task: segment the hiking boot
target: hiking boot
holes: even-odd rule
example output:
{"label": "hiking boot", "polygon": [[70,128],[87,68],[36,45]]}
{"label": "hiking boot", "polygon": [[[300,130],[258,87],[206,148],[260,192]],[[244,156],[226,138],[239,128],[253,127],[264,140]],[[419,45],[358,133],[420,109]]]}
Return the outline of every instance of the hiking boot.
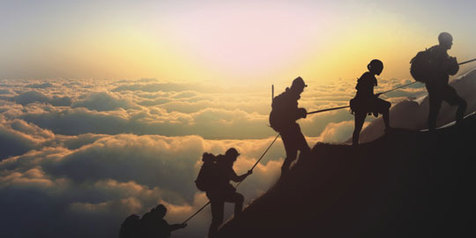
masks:
{"label": "hiking boot", "polygon": [[389,134],[393,132],[394,130],[394,128],[390,127],[386,127],[384,130],[385,134]]}

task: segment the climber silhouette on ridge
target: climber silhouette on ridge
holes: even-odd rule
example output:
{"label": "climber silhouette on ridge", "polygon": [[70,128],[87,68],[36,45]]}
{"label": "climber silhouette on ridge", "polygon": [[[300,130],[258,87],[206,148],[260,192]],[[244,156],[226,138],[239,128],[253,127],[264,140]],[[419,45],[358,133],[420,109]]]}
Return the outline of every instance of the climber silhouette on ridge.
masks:
{"label": "climber silhouette on ridge", "polygon": [[358,79],[356,88],[357,90],[356,96],[350,100],[350,107],[355,116],[355,125],[352,140],[352,145],[358,145],[359,141],[359,137],[366,115],[371,113],[377,117],[379,113],[383,115],[386,131],[390,130],[389,113],[389,109],[391,105],[389,102],[379,98],[380,94],[374,94],[374,87],[377,86],[377,80],[375,75],[380,75],[383,70],[383,64],[379,59],[374,59],[367,66],[369,72],[366,72]]}
{"label": "climber silhouette on ridge", "polygon": [[237,175],[233,169],[233,165],[239,155],[238,151],[234,148],[230,148],[224,153],[226,154],[217,156],[214,171],[212,171],[214,180],[212,185],[207,189],[206,194],[209,199],[211,204],[212,220],[209,230],[208,237],[215,237],[219,226],[223,223],[224,215],[224,203],[227,202],[235,203],[234,212],[234,216],[237,217],[242,213],[244,198],[242,194],[236,192],[235,187],[229,183],[230,181],[239,182],[243,181],[247,177],[252,174],[251,170],[240,176]]}
{"label": "climber silhouette on ridge", "polygon": [[428,49],[430,59],[430,66],[429,71],[424,80],[426,88],[428,92],[429,98],[428,130],[435,131],[437,118],[441,107],[442,101],[446,101],[451,105],[457,105],[458,107],[456,114],[456,123],[459,124],[462,120],[467,107],[467,103],[463,98],[459,96],[455,89],[448,84],[450,75],[454,75],[459,71],[459,66],[455,57],[450,57],[447,52],[452,46],[453,42],[453,38],[447,31],[439,34],[438,38],[439,44]]}
{"label": "climber silhouette on ridge", "polygon": [[306,85],[301,77],[294,79],[290,88],[286,88],[285,92],[282,93],[274,98],[272,104],[272,110],[270,114],[269,121],[271,126],[275,131],[279,132],[283,141],[286,153],[286,158],[281,169],[282,171],[281,176],[285,175],[289,170],[292,163],[297,157],[298,149],[300,152],[300,159],[311,150],[310,149],[304,136],[301,131],[300,126],[295,121],[301,118],[306,118],[308,112],[303,108],[298,108],[298,101],[302,92],[307,85]]}

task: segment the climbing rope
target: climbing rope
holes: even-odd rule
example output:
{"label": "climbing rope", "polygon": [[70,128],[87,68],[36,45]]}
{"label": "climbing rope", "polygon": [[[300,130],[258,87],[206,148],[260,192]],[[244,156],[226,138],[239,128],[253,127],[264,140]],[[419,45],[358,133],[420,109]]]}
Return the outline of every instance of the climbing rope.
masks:
{"label": "climbing rope", "polygon": [[476,58],[473,59],[459,63],[458,64],[458,65],[462,65],[468,63],[476,61]]}
{"label": "climbing rope", "polygon": [[[331,108],[323,109],[310,112],[307,113],[308,115],[311,114],[319,113],[329,111],[337,110],[351,107],[349,106],[338,106],[340,107],[335,107]],[[383,94],[385,94],[393,91],[399,89],[406,87],[407,87],[416,83],[418,82],[416,81],[411,83],[410,83],[396,87],[378,94],[378,95]]]}
{"label": "climbing rope", "polygon": [[[271,143],[266,149],[260,157],[252,167],[250,170],[252,171],[263,158],[264,156],[269,150],[278,138],[280,134],[277,134],[273,141]],[[193,214],[189,217],[183,222],[181,223],[184,224],[186,223],[198,214],[212,202],[209,201],[205,204]],[[240,181],[235,187],[235,188],[239,188],[237,187],[244,181]]]}
{"label": "climbing rope", "polygon": [[324,109],[319,110],[306,113],[309,115],[309,114],[313,114],[323,112],[335,110],[337,110],[350,107],[351,106],[339,106],[341,107],[336,107],[332,108]]}
{"label": "climbing rope", "polygon": [[[309,114],[313,114],[323,112],[337,110],[351,107],[349,106],[338,106],[340,107],[335,107],[331,108],[323,109],[310,112],[306,113],[309,115]],[[398,89],[404,88],[412,85],[416,83],[418,83],[418,81],[415,81],[413,82],[399,86],[383,92],[376,94],[378,95],[385,94],[394,91]],[[476,61],[476,58],[473,59],[458,63],[458,65],[463,65],[472,62]]]}

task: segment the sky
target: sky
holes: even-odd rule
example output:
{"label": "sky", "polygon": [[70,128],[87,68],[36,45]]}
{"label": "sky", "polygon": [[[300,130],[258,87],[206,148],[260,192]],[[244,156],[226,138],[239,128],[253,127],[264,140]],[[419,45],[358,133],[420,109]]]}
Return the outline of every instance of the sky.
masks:
{"label": "sky", "polygon": [[[377,57],[386,64],[375,92],[381,92],[410,82],[409,61],[419,51],[436,44],[439,32],[448,31],[454,36],[454,44],[449,53],[462,61],[476,57],[473,4],[468,1],[222,1],[52,1],[0,1],[0,154],[0,237],[116,237],[121,223],[129,214],[142,215],[160,202],[168,207],[167,222],[181,222],[208,201],[206,195],[196,189],[193,182],[199,170],[202,152],[221,153],[234,146],[241,154],[234,167],[238,174],[244,173],[253,165],[276,135],[268,123],[271,100],[271,84],[275,85],[275,96],[285,90],[296,76],[302,76],[308,85],[298,103],[309,111],[344,105],[355,95],[356,79],[364,72],[369,61]],[[391,103],[391,126],[417,130],[424,128],[428,107],[425,88],[421,83],[380,96]],[[353,115],[345,109],[308,116],[298,121],[311,148],[316,142],[347,143],[353,131]],[[237,190],[245,196],[245,206],[261,195],[278,179],[285,154],[282,142],[279,138],[250,177]],[[468,113],[476,110],[476,65],[464,65],[451,83],[468,103]],[[206,234],[211,218],[210,210],[206,209],[183,229],[174,233],[174,237],[195,237]],[[361,138],[365,143],[383,134],[382,119],[368,116]],[[438,124],[453,121],[454,109],[444,103]],[[226,219],[232,214],[232,206],[226,206]]]}
{"label": "sky", "polygon": [[0,77],[12,79],[88,78],[101,79],[128,79],[155,78],[171,81],[208,81],[225,84],[253,84],[282,82],[300,75],[310,82],[325,82],[338,79],[354,79],[372,58],[379,58],[386,64],[385,77],[408,78],[408,62],[416,52],[437,43],[438,32],[447,31],[454,35],[454,48],[451,53],[463,60],[476,56],[476,50],[472,45],[476,38],[476,33],[471,31],[474,20],[471,1],[256,1],[67,1],[40,1],[2,1],[0,11],[0,29],[3,36],[0,40]]}

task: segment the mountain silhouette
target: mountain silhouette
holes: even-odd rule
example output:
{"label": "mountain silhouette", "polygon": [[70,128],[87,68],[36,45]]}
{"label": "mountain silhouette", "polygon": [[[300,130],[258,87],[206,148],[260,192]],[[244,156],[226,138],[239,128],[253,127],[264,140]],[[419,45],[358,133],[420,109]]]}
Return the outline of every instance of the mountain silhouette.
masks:
{"label": "mountain silhouette", "polygon": [[475,190],[476,174],[476,127],[476,115],[467,116],[460,126],[450,126],[431,132],[396,130],[373,141],[359,146],[323,144],[319,143],[313,148],[310,156],[298,162],[288,175],[246,208],[240,216],[227,222],[218,233],[218,237],[476,237],[476,194]]}

